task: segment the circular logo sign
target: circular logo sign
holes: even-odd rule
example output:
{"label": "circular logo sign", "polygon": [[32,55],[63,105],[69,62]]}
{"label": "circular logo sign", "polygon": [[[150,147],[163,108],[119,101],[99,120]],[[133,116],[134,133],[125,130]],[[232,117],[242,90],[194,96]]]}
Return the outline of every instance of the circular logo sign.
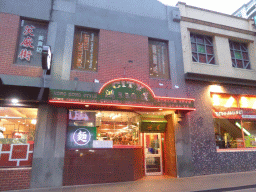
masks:
{"label": "circular logo sign", "polygon": [[91,138],[91,134],[90,133],[87,129],[83,128],[80,128],[76,130],[73,135],[73,139],[76,144],[82,146],[80,145],[85,145],[89,142]]}

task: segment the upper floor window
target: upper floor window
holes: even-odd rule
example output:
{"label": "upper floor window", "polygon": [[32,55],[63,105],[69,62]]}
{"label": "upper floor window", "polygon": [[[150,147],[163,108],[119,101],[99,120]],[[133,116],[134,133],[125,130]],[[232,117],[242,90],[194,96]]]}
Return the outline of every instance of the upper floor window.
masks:
{"label": "upper floor window", "polygon": [[18,45],[17,51],[16,64],[24,65],[41,66],[41,56],[42,48],[46,43],[48,24],[44,22],[33,21],[27,20],[21,20],[20,31]]}
{"label": "upper floor window", "polygon": [[191,33],[190,36],[191,41],[192,57],[193,62],[197,62],[211,64],[215,64],[214,50],[213,46],[213,42],[212,37],[208,36],[200,35]]}
{"label": "upper floor window", "polygon": [[149,40],[149,52],[150,72],[150,77],[157,78],[161,78],[168,79],[169,77],[169,67],[168,62],[169,64],[168,55],[168,49],[167,42],[155,40]]}
{"label": "upper floor window", "polygon": [[231,55],[232,61],[232,66],[236,68],[249,69],[251,68],[250,65],[248,50],[247,45],[245,43],[241,43],[232,41],[229,41]]}
{"label": "upper floor window", "polygon": [[74,49],[72,69],[79,70],[93,71],[97,71],[98,63],[97,58],[98,60],[98,31],[86,29],[84,28],[76,28],[75,30],[74,43]]}

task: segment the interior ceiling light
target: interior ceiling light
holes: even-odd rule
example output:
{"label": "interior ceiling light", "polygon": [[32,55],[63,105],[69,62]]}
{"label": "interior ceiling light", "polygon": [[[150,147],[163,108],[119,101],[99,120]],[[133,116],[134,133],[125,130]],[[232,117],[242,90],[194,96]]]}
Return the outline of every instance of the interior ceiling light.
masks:
{"label": "interior ceiling light", "polygon": [[248,101],[246,97],[241,97],[241,102],[242,108],[247,108],[248,106]]}
{"label": "interior ceiling light", "polygon": [[219,106],[220,104],[220,96],[215,94],[213,95],[212,96],[213,106]]}
{"label": "interior ceiling light", "polygon": [[256,101],[255,101],[252,108],[255,109],[256,109]]}
{"label": "interior ceiling light", "polygon": [[224,106],[227,107],[231,107],[233,103],[235,100],[232,96],[228,99],[228,100]]}
{"label": "interior ceiling light", "polygon": [[[243,131],[246,135],[247,133],[247,136],[250,136],[251,135],[250,132],[249,132],[244,128],[243,127]],[[242,129],[241,125],[237,122],[234,124],[241,129]]]}
{"label": "interior ceiling light", "polygon": [[37,122],[36,118],[35,120],[34,118],[32,121],[31,119],[31,124],[35,125]]}
{"label": "interior ceiling light", "polygon": [[19,100],[15,98],[10,101],[14,104],[16,104],[20,101]]}

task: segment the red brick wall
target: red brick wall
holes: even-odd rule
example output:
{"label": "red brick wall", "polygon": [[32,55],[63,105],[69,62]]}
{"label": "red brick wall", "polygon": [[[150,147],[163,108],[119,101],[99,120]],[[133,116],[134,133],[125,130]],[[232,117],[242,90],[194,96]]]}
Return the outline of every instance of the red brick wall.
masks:
{"label": "red brick wall", "polygon": [[15,60],[17,43],[19,30],[19,24],[20,20],[19,16],[5,13],[0,13],[0,40],[1,44],[0,49],[0,74],[15,75],[21,76],[40,77],[42,76],[42,70],[40,67],[30,66],[25,66],[12,64],[16,61]]}
{"label": "red brick wall", "polygon": [[[78,77],[79,81],[83,81],[92,82],[97,79],[101,82],[99,83],[104,83],[112,79],[121,77],[134,78],[139,80],[153,87],[159,87],[160,89],[159,83],[163,83],[165,85],[160,88],[170,88],[171,84],[171,80],[165,80],[149,79],[149,64],[148,41],[148,37],[118,32],[105,30],[100,30],[99,42],[98,65],[98,72],[85,72],[72,70],[71,73],[70,80],[74,80],[75,77]],[[129,59],[133,61],[133,63],[128,63]],[[126,65],[125,76],[124,73],[124,68]]]}
{"label": "red brick wall", "polygon": [[30,186],[30,182],[31,168],[11,168],[9,169],[0,169],[0,191],[14,190],[23,189],[28,189]]}

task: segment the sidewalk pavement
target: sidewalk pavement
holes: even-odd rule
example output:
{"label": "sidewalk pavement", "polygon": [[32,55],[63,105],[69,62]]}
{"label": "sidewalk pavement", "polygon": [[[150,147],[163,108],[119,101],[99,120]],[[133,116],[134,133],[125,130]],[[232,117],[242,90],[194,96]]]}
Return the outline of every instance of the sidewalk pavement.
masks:
{"label": "sidewalk pavement", "polygon": [[256,171],[252,171],[250,172],[244,172],[224,174],[207,175],[203,176],[197,176],[186,178],[175,178],[167,176],[146,176],[139,180],[135,181],[118,183],[98,184],[83,185],[71,186],[66,186],[58,188],[45,188],[39,189],[17,190],[14,192],[79,192],[152,192],[196,192],[203,191],[207,192],[228,191],[243,192],[256,192]]}

